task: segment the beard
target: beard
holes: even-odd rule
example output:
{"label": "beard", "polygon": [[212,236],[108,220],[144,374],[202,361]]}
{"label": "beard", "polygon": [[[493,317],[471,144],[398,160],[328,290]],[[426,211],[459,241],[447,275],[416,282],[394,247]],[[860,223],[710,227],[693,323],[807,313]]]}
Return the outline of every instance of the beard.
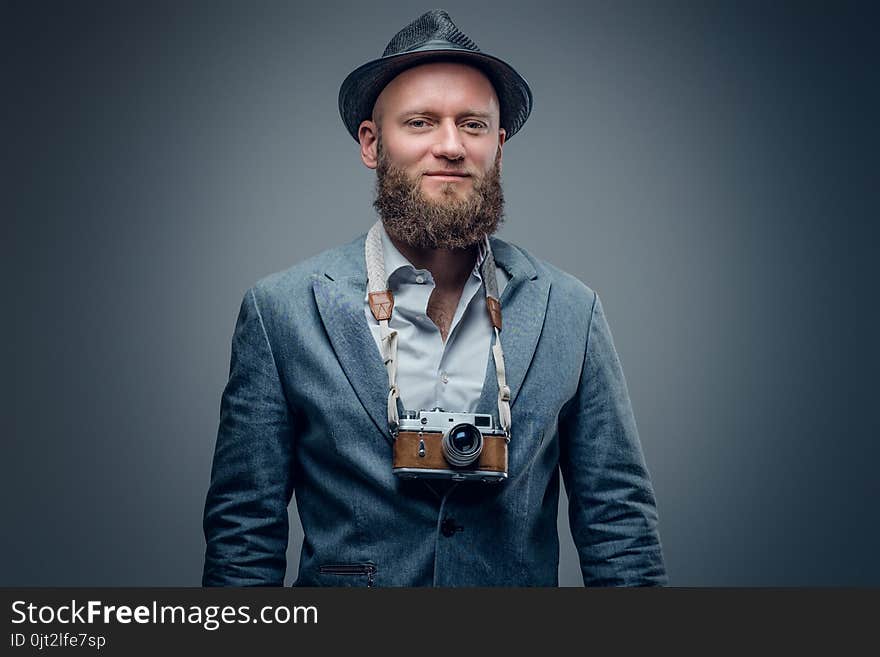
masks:
{"label": "beard", "polygon": [[377,211],[389,236],[416,248],[445,249],[465,249],[481,242],[496,231],[503,221],[503,195],[500,182],[500,148],[496,154],[494,165],[484,176],[478,178],[472,174],[473,188],[465,199],[460,198],[454,187],[463,183],[445,183],[441,188],[441,198],[434,200],[425,195],[420,187],[421,177],[413,179],[402,169],[390,162],[379,137],[376,196],[373,205]]}

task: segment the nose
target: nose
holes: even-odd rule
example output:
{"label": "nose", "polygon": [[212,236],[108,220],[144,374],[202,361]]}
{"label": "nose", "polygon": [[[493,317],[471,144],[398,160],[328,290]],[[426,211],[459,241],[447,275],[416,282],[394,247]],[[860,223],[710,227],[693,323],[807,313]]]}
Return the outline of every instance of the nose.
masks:
{"label": "nose", "polygon": [[465,149],[455,122],[450,120],[441,123],[439,129],[435,132],[436,140],[432,148],[432,153],[435,157],[448,159],[453,161],[465,158]]}

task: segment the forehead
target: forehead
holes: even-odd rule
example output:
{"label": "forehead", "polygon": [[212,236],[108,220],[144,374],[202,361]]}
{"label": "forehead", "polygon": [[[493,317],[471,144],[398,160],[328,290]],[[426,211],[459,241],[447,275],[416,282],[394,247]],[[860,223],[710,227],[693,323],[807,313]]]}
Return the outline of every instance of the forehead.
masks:
{"label": "forehead", "polygon": [[500,110],[497,95],[491,82],[483,72],[472,66],[456,62],[433,62],[408,69],[397,76],[382,90],[375,105],[382,106],[383,111],[405,111],[409,109],[424,109],[423,105],[429,105],[439,111],[443,109],[458,109],[465,106],[495,114]]}

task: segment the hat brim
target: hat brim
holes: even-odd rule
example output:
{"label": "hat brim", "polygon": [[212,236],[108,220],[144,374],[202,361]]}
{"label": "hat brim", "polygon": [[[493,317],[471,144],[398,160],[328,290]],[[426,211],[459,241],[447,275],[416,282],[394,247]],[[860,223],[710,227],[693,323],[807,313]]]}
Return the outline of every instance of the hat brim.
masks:
{"label": "hat brim", "polygon": [[359,141],[358,132],[361,122],[372,118],[372,111],[376,100],[384,87],[395,77],[408,68],[432,61],[456,61],[474,66],[484,72],[492,83],[498,96],[500,108],[500,126],[506,130],[506,140],[518,132],[530,114],[532,106],[532,94],[528,83],[507,63],[489,54],[457,49],[433,49],[401,53],[367,62],[350,73],[343,82],[339,94],[339,111],[346,128],[355,140]]}

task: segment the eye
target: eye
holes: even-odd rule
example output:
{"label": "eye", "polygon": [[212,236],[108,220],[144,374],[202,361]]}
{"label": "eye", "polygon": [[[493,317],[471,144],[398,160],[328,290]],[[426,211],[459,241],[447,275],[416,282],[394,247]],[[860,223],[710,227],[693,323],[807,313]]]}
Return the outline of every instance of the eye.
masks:
{"label": "eye", "polygon": [[407,122],[407,125],[414,128],[420,128],[424,127],[428,125],[427,121],[423,119],[414,119]]}
{"label": "eye", "polygon": [[475,121],[467,121],[464,125],[465,128],[471,130],[482,130],[486,128],[485,124],[479,121],[473,120]]}

